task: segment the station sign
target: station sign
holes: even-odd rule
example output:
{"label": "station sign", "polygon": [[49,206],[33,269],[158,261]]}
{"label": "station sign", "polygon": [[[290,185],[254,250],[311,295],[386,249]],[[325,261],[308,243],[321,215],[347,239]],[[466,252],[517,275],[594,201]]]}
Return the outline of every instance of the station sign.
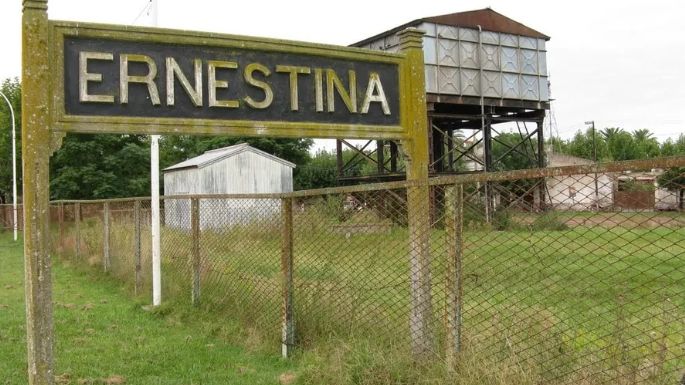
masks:
{"label": "station sign", "polygon": [[120,132],[127,129],[152,133],[172,133],[192,127],[197,133],[229,133],[278,136],[367,137],[377,138],[402,136],[402,55],[334,46],[183,31],[51,22],[51,70],[53,74],[53,128],[65,131],[88,132]]}

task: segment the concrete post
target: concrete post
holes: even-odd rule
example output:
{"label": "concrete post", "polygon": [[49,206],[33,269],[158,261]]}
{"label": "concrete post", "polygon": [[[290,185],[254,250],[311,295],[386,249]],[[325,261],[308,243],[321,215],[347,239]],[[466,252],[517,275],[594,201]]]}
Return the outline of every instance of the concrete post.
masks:
{"label": "concrete post", "polygon": [[293,227],[292,204],[292,198],[283,198],[281,202],[282,230],[281,262],[282,282],[282,357],[287,358],[291,355],[294,344],[294,339],[293,294],[294,287],[293,278]]}
{"label": "concrete post", "polygon": [[200,249],[200,211],[199,198],[191,198],[191,216],[192,238],[191,264],[192,266],[192,292],[191,297],[193,306],[198,306],[200,301],[200,281],[201,277],[200,272],[201,268]]}
{"label": "concrete post", "polygon": [[424,74],[424,62],[422,46],[422,32],[412,27],[400,32],[400,52],[406,56],[407,60],[400,79],[409,91],[400,97],[403,99],[402,124],[407,129],[409,137],[403,145],[406,157],[407,180],[417,182],[415,186],[408,188],[407,195],[408,216],[410,276],[411,286],[410,333],[413,356],[418,359],[425,359],[433,349],[430,328],[432,311],[429,242],[430,222],[429,215],[428,158],[428,132]]}
{"label": "concrete post", "polygon": [[54,385],[53,344],[54,346],[52,295],[51,262],[49,251],[49,218],[47,214],[49,209],[49,151],[45,150],[50,148],[49,107],[51,96],[47,89],[49,84],[48,33],[47,0],[23,0],[22,29],[22,148],[23,180],[25,285],[28,380],[29,385]]}
{"label": "concrete post", "polygon": [[75,248],[76,260],[80,259],[81,255],[80,244],[80,232],[81,212],[81,208],[80,203],[74,203],[75,229]]}
{"label": "concrete post", "polygon": [[107,273],[110,269],[111,264],[110,253],[110,215],[109,202],[105,202],[103,205],[103,270]]}
{"label": "concrete post", "polygon": [[135,295],[139,295],[141,287],[141,272],[142,268],[141,259],[141,201],[135,199],[134,204],[134,252],[135,274],[135,288],[134,286]]}
{"label": "concrete post", "polygon": [[62,253],[64,252],[64,205],[63,203],[59,203],[58,221],[59,225],[59,252]]}
{"label": "concrete post", "polygon": [[445,324],[446,344],[446,362],[448,371],[454,370],[457,356],[461,349],[462,304],[463,300],[462,275],[463,245],[463,184],[446,187],[445,196],[445,226],[448,251],[447,256],[446,289],[447,296]]}

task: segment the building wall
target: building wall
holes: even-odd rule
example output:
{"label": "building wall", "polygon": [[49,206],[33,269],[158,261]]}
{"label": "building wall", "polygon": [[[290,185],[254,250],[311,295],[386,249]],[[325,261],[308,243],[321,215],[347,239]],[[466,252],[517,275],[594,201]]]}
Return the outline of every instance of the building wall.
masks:
{"label": "building wall", "polygon": [[[164,175],[165,195],[205,194],[246,194],[291,192],[293,189],[292,168],[280,162],[250,151],[244,151],[238,154],[201,168],[193,168],[167,172]],[[262,221],[271,221],[280,214],[280,200],[246,199],[203,199],[200,203],[200,225],[202,229],[230,227],[236,225],[246,225]],[[165,222],[167,226],[185,229],[190,229],[190,200],[165,200]]]}
{"label": "building wall", "polygon": [[608,174],[598,174],[597,179],[597,194],[595,191],[594,174],[584,174],[571,176],[547,178],[547,185],[550,203],[554,209],[565,210],[573,210],[582,211],[591,210],[596,208],[597,196],[599,199],[599,209],[612,207],[613,203],[613,180]]}
{"label": "building wall", "polygon": [[678,200],[679,194],[675,191],[670,191],[666,189],[662,188],[657,188],[655,192],[656,199],[655,208],[657,210],[678,210],[679,204]]}

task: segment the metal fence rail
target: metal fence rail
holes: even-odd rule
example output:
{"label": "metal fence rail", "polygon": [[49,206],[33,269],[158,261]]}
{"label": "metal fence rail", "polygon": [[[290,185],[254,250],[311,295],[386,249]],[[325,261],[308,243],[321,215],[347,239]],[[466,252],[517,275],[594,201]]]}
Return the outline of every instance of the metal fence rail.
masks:
{"label": "metal fence rail", "polygon": [[[436,178],[423,185],[401,182],[279,194],[163,197],[162,240],[163,297],[192,302],[240,321],[277,347],[306,349],[331,342],[343,343],[348,350],[372,351],[409,364],[419,356],[460,376],[472,376],[486,383],[500,377],[515,382],[563,384],[677,384],[685,373],[685,216],[682,199],[685,157],[645,161]],[[147,198],[82,202],[62,201],[52,203],[53,250],[74,263],[94,266],[129,283],[140,294],[150,293],[150,206]],[[407,196],[429,189],[424,226],[408,227]],[[425,247],[427,261],[410,258]]]}

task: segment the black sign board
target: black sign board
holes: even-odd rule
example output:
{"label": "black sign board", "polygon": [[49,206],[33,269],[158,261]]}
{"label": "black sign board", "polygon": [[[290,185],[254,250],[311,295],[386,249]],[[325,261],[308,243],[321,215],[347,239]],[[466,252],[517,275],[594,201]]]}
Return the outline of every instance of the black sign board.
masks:
{"label": "black sign board", "polygon": [[216,119],[231,120],[310,122],[380,125],[399,125],[398,64],[356,61],[313,55],[276,52],[263,52],[251,49],[141,42],[73,37],[66,37],[64,43],[64,90],[65,112],[70,115]]}

